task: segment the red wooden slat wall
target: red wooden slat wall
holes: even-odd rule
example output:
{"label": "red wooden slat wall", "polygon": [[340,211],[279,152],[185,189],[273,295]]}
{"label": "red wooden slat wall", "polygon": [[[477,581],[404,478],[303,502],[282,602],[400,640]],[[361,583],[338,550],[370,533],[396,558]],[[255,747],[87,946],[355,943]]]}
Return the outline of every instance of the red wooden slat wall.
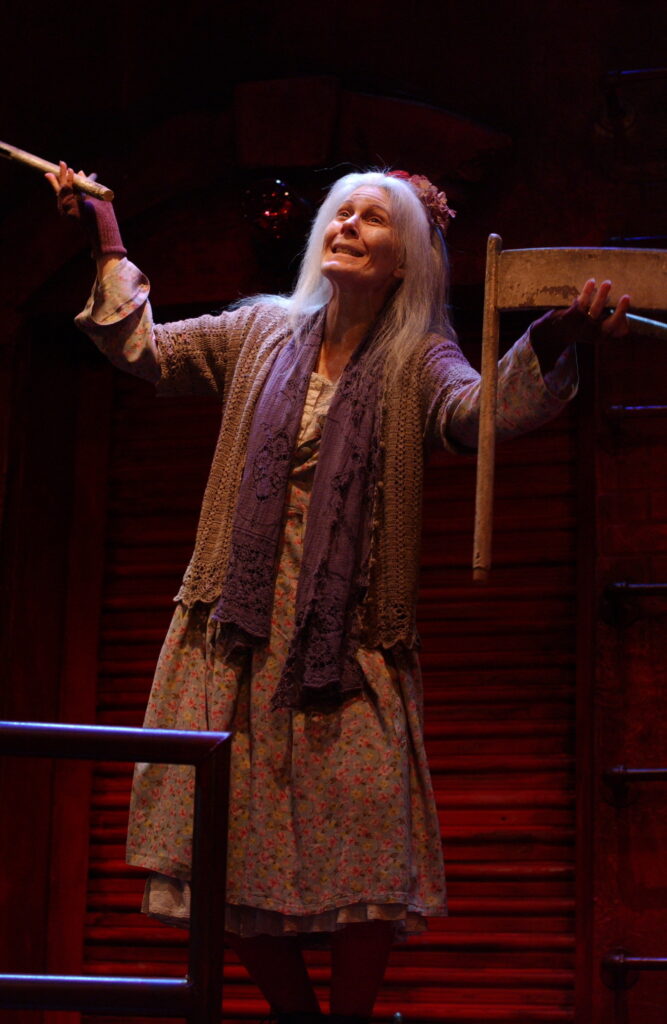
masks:
{"label": "red wooden slat wall", "polygon": [[[433,922],[429,932],[395,949],[376,1015],[386,1018],[399,1009],[407,1022],[431,1021],[565,1022],[573,1020],[574,874],[575,441],[573,416],[570,412],[549,427],[500,449],[494,571],[492,586],[476,590],[469,579],[474,461],[437,453],[429,469],[425,502],[421,615],[427,739],[442,828],[451,902],[449,918]],[[191,549],[197,512],[219,420],[216,408],[200,402],[157,401],[148,387],[119,375],[115,384],[108,530],[98,692],[98,721],[140,725],[156,657],[171,613],[171,599]],[[85,970],[94,973],[183,974],[185,934],[150,921],[139,914],[143,875],[123,865],[123,852],[130,777],[128,768],[100,764],[94,776]],[[265,1014],[266,1007],[238,964],[228,954],[225,1016],[242,1019]],[[308,953],[325,993],[326,956]]]}
{"label": "red wooden slat wall", "polygon": [[[664,584],[667,579],[667,408],[664,401],[667,376],[667,349],[663,340],[631,337],[599,354],[598,393],[598,439],[596,465],[598,537],[597,586],[600,595],[611,582]],[[667,898],[664,886],[667,843],[667,784],[663,781],[631,784],[626,798],[615,803],[603,786],[595,808],[595,827],[592,840],[596,868],[592,895],[592,947],[597,964],[608,953],[621,949],[636,957],[667,957]],[[667,683],[667,605],[663,594],[604,605],[596,624],[595,753],[596,778],[617,764],[631,768],[665,768],[667,764],[667,719],[664,694]],[[667,1019],[667,972],[631,974],[631,985],[612,991],[604,984],[594,987],[591,1021],[660,1024]]]}

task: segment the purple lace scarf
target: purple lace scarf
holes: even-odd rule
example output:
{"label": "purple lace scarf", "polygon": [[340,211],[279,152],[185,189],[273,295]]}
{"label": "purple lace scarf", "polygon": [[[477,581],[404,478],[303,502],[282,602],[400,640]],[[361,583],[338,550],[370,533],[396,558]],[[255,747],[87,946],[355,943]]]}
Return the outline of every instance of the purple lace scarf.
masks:
{"label": "purple lace scarf", "polygon": [[[354,352],[340,379],[325,421],[312,490],[296,597],[295,630],[273,701],[274,708],[334,707],[362,688],[363,676],[355,656],[358,645],[358,611],[368,586],[372,511],[380,457],[377,365],[371,373],[368,368],[369,340]],[[323,325],[321,316],[300,344],[293,339],[278,354],[256,406],[234,518],[229,567],[213,617],[223,624],[222,637],[227,653],[263,645],[269,640],[279,545],[284,523],[284,507],[289,474],[310,377],[317,363]]]}

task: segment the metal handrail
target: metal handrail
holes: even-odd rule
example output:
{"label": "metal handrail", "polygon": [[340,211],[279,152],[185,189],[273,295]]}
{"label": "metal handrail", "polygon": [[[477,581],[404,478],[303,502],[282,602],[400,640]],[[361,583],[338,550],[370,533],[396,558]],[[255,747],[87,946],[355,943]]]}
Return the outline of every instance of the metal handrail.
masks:
{"label": "metal handrail", "polygon": [[667,957],[658,957],[636,956],[628,954],[624,949],[607,952],[601,959],[601,974],[603,982],[609,989],[617,991],[630,989],[637,983],[642,972],[661,972],[667,970]]}
{"label": "metal handrail", "polygon": [[77,1010],[89,1013],[111,1012],[127,1016],[139,1014],[187,1018],[190,1024],[219,1024],[222,993],[222,972],[230,746],[230,733],[178,731],[95,726],[0,722],[0,753],[16,756],[32,756],[86,760],[139,761],[170,764],[189,764],[195,766],[195,794],[193,836],[192,893],[188,974],[183,979],[0,974],[0,1006],[11,1009]]}
{"label": "metal handrail", "polygon": [[600,603],[600,614],[602,618],[608,625],[616,627],[627,627],[637,620],[641,615],[640,606],[637,599],[642,598],[664,598],[667,594],[667,581],[633,583],[626,581],[612,581],[605,585],[602,593]]}
{"label": "metal handrail", "polygon": [[623,951],[606,954],[603,958],[603,965],[606,967],[616,971],[663,971],[667,970],[667,957],[651,957],[633,956],[628,954]]}
{"label": "metal handrail", "polygon": [[604,779],[610,785],[624,785],[631,781],[663,781],[667,780],[667,768],[628,768],[622,765],[618,765],[604,771]]}
{"label": "metal handrail", "polygon": [[634,583],[623,581],[616,581],[608,583],[606,588],[609,593],[620,596],[624,595],[643,596],[649,596],[667,594],[667,582],[656,582]]}
{"label": "metal handrail", "polygon": [[630,783],[642,782],[667,781],[667,768],[628,768],[622,765],[617,765],[604,771],[601,778],[610,791],[609,802],[619,807],[628,804],[628,789]]}
{"label": "metal handrail", "polygon": [[608,416],[614,418],[648,418],[656,416],[663,416],[667,414],[667,405],[661,404],[627,405],[619,405],[610,405],[606,411]]}

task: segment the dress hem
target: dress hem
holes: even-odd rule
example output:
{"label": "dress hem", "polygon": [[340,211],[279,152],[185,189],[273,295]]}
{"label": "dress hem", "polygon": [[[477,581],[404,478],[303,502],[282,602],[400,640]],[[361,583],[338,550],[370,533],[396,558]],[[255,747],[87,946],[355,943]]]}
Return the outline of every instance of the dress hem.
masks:
{"label": "dress hem", "polygon": [[[288,913],[241,901],[228,900],[225,904],[225,927],[227,931],[246,937],[260,934],[316,936],[334,932],[350,924],[375,920],[387,921],[393,924],[397,940],[424,931],[426,927],[425,917],[446,915],[446,908],[442,905],[427,906],[412,904],[402,895],[365,900],[342,898],[325,909],[309,913]],[[189,928],[191,895],[190,885],[168,876],[153,874],[147,879],[141,912],[166,924],[183,928]]]}

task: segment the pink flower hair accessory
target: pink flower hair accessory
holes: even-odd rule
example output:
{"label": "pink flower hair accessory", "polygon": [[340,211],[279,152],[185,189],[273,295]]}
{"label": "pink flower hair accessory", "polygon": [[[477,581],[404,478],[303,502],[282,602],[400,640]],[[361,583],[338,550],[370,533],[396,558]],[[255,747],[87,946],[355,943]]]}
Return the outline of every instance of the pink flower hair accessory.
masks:
{"label": "pink flower hair accessory", "polygon": [[436,186],[424,175],[411,175],[407,172],[402,170],[389,171],[387,175],[410,183],[416,191],[419,198],[425,208],[432,225],[440,230],[444,236],[446,234],[450,219],[456,217],[456,211],[452,210],[448,205],[446,193],[438,190]]}

